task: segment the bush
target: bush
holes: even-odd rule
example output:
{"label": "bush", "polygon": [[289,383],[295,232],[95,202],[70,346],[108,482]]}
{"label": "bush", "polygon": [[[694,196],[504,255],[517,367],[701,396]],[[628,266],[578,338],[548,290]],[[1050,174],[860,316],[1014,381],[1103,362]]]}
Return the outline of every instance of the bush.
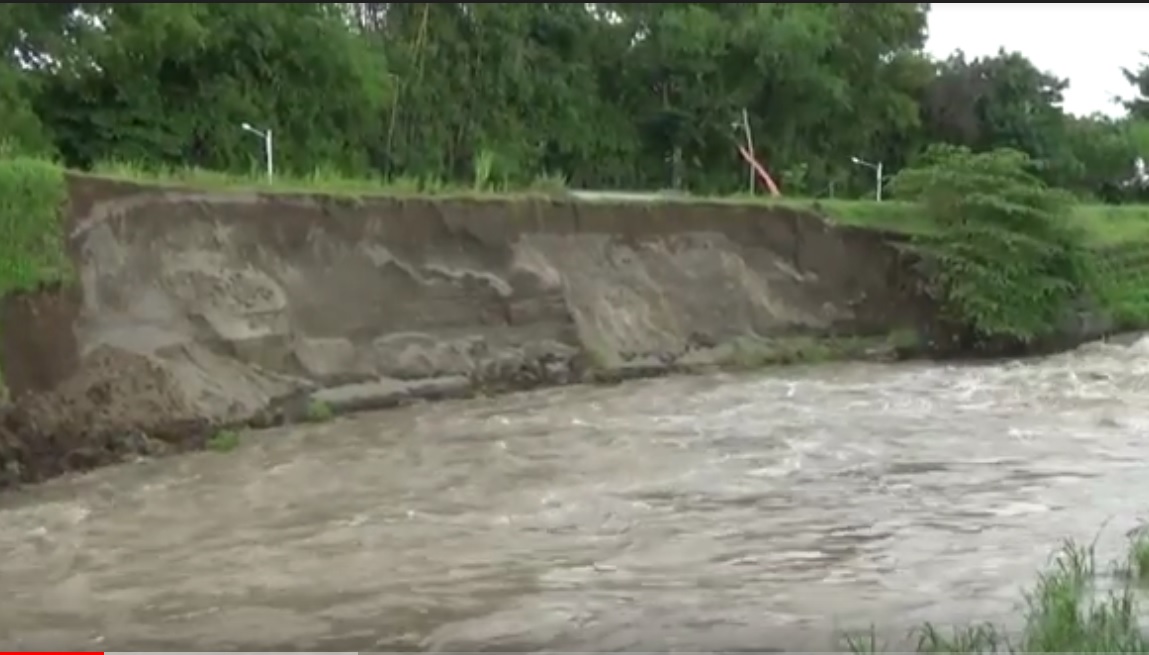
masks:
{"label": "bush", "polygon": [[895,177],[890,188],[902,198],[918,201],[937,229],[915,237],[913,248],[922,256],[930,295],[940,302],[944,320],[956,329],[967,346],[980,347],[1004,342],[1025,343],[1056,331],[1071,303],[1085,294],[1092,280],[1083,231],[1069,219],[1074,202],[1068,193],[1050,188],[1030,172],[1032,164],[1027,155],[1009,149],[977,154],[961,147],[933,147],[916,167],[905,170]]}

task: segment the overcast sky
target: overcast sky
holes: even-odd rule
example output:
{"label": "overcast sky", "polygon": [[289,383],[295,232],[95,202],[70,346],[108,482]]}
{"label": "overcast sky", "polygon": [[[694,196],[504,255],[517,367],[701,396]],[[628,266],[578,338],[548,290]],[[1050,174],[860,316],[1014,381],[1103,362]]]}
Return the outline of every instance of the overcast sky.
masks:
{"label": "overcast sky", "polygon": [[1038,66],[1069,80],[1071,85],[1066,94],[1065,109],[1078,114],[1097,112],[1116,114],[1121,111],[1111,100],[1114,95],[1129,96],[1133,91],[1121,75],[1121,66],[1134,67],[1143,60],[1141,53],[1149,50],[1149,3],[987,4],[933,3],[930,18],[930,38],[927,48],[933,55],[944,56],[959,48],[971,56],[992,55],[1001,47],[1022,52]]}

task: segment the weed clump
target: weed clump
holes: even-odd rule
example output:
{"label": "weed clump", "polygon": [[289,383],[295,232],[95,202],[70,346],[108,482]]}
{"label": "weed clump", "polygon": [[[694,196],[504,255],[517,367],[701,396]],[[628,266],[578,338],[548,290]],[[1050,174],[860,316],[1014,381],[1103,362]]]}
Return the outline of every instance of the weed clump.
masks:
{"label": "weed clump", "polygon": [[317,399],[313,399],[308,402],[305,413],[305,417],[308,422],[317,423],[329,421],[334,417],[334,411],[326,402]]}
{"label": "weed clump", "polygon": [[234,451],[240,444],[240,436],[238,432],[231,430],[220,430],[212,435],[206,442],[206,448],[211,451],[219,453],[224,453]]}

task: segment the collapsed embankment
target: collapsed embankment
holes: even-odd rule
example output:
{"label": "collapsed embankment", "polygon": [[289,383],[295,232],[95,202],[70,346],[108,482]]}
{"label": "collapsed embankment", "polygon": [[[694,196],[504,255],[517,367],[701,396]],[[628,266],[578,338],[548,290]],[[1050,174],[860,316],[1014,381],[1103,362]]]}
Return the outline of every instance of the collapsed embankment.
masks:
{"label": "collapsed embankment", "polygon": [[831,226],[815,216],[790,210],[718,203],[614,204],[532,199],[366,199],[238,192],[209,193],[69,175],[65,225],[75,283],[7,297],[2,306],[4,379],[15,402],[5,415],[0,452],[4,483],[34,480],[152,450],[197,445],[218,425],[272,422],[300,417],[314,396],[339,410],[384,405],[411,399],[646,374],[668,369],[808,357],[810,348],[870,348],[876,339],[915,329],[921,317],[907,265],[883,234]]}

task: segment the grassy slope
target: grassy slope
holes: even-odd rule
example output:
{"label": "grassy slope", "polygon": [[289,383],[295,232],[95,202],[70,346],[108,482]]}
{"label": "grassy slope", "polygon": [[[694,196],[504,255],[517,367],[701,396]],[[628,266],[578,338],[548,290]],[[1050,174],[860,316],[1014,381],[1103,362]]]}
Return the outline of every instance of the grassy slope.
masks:
{"label": "grassy slope", "polygon": [[[1086,204],[1077,206],[1074,217],[1084,227],[1092,245],[1102,247],[1134,242],[1149,243],[1149,205],[1129,205],[1119,206]],[[930,229],[927,221],[912,205],[895,201],[882,202],[866,201],[786,201],[792,205],[809,207],[820,205],[823,212],[842,223],[864,227],[875,227],[913,233]]]}
{"label": "grassy slope", "polygon": [[[96,174],[117,179],[148,183],[173,183],[211,189],[239,188],[272,191],[334,194],[411,196],[416,195],[486,197],[505,195],[495,191],[448,185],[435,181],[408,178],[390,181],[348,178],[320,171],[308,176],[279,176],[273,182],[258,176],[239,176],[197,169],[188,169],[158,173],[123,164],[105,164],[96,168]],[[865,200],[821,200],[785,199],[778,201],[761,197],[735,196],[727,198],[699,198],[667,196],[667,202],[689,202],[693,200],[784,206],[818,211],[843,224],[913,233],[929,229],[929,223],[912,205],[895,201],[879,202]],[[1093,246],[1108,246],[1134,242],[1149,243],[1149,205],[1124,206],[1082,205],[1077,209],[1077,218],[1086,229]],[[564,191],[561,180],[542,179],[535,185],[514,195],[559,195]]]}

